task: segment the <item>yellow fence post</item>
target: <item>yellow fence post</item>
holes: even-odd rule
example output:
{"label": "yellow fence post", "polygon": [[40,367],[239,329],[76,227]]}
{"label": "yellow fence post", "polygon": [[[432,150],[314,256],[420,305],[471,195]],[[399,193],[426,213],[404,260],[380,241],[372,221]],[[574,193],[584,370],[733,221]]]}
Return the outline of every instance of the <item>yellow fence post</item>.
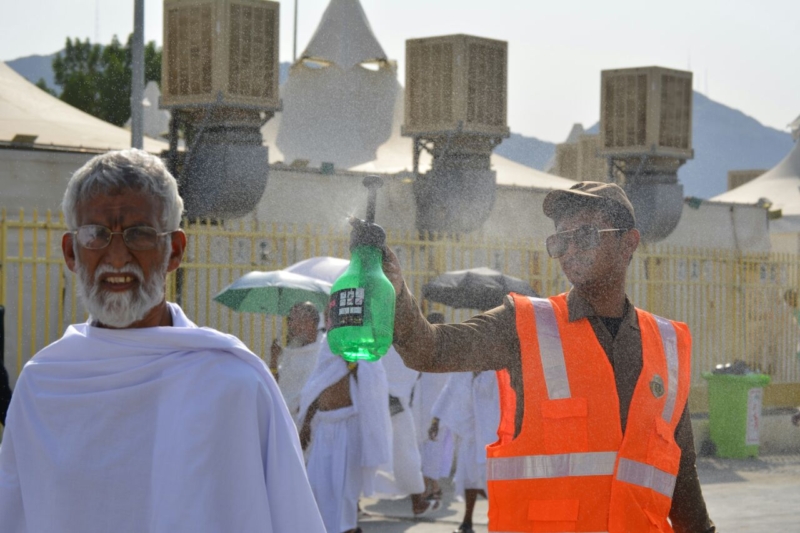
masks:
{"label": "yellow fence post", "polygon": [[25,242],[24,235],[25,224],[24,215],[24,210],[20,209],[19,215],[18,242],[18,261],[17,265],[18,285],[17,327],[17,335],[16,339],[17,345],[17,376],[20,372],[22,367],[22,359],[23,335],[24,327],[23,317],[24,310],[23,305],[24,283],[24,273],[23,269],[24,247]]}
{"label": "yellow fence post", "polygon": [[32,357],[36,350],[36,324],[38,319],[37,314],[37,296],[38,244],[38,210],[34,209],[32,221],[32,251],[31,266],[30,315],[30,338],[31,340],[30,353]]}

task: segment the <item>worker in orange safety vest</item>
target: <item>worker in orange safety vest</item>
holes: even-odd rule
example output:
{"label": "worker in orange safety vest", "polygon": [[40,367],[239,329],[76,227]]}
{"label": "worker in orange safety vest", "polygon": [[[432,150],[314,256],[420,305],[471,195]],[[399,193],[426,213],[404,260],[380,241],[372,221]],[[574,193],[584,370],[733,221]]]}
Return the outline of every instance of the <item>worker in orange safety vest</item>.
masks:
{"label": "worker in orange safety vest", "polygon": [[[697,476],[692,432],[687,403],[690,386],[691,337],[687,326],[633,307],[624,290],[627,270],[640,240],[633,207],[623,190],[615,184],[582,181],[569,189],[549,192],[543,203],[544,214],[554,220],[556,232],[545,241],[549,255],[557,259],[572,288],[569,292],[545,299],[509,294],[502,305],[459,324],[432,325],[427,322],[405,284],[397,257],[386,248],[383,267],[397,293],[394,345],[408,367],[425,372],[455,372],[496,370],[501,394],[498,440],[486,448],[490,532],[646,532],[711,533],[717,531],[709,518]],[[472,524],[464,523],[456,532],[472,533]]]}

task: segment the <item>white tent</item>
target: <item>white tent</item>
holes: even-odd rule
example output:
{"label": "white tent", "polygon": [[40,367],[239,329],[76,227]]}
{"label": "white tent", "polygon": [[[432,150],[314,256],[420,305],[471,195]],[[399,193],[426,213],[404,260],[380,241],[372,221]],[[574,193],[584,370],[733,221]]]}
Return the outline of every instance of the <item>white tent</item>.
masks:
{"label": "white tent", "polygon": [[317,29],[305,51],[301,54],[301,59],[314,59],[334,63],[344,70],[348,70],[361,63],[387,60],[386,55],[373,33],[365,13],[358,0],[332,0],[327,8]]}
{"label": "white tent", "polygon": [[[143,127],[145,135],[155,139],[168,137],[171,117],[170,112],[159,107],[161,95],[158,85],[155,81],[149,81],[146,86],[144,91],[143,110]],[[125,129],[130,129],[131,125],[131,118],[125,124]]]}
{"label": "white tent", "polygon": [[[331,0],[313,37],[298,61],[292,66],[288,79],[282,87],[283,112],[276,115],[262,130],[264,141],[270,148],[270,160],[291,164],[297,160],[306,160],[311,167],[319,167],[321,163],[333,163],[337,169],[393,174],[412,171],[413,155],[411,139],[400,136],[400,128],[404,119],[404,92],[398,81],[395,62],[388,60],[370,26],[359,0]],[[494,154],[491,160],[500,185],[531,187],[544,189],[569,188],[574,182],[527,167]],[[424,152],[420,162],[420,171],[424,172],[430,168],[430,157]]]}
{"label": "white tent", "polygon": [[[0,141],[10,142],[18,135],[35,136],[33,147],[39,148],[56,147],[77,150],[105,150],[129,148],[131,144],[131,132],[103,121],[71,106],[35,86],[14,71],[4,63],[0,62]],[[157,153],[167,148],[167,143],[145,138],[144,147],[148,152]]]}
{"label": "white tent", "polygon": [[793,138],[796,140],[800,140],[800,116],[798,116],[793,122],[789,124],[789,128],[792,133]]}
{"label": "white tent", "polygon": [[771,231],[784,232],[793,232],[800,231],[800,141],[793,146],[789,154],[775,167],[753,180],[713,198],[716,201],[736,203],[755,204],[762,200],[771,203],[770,209],[780,209],[784,217],[771,223]]}
{"label": "white tent", "polygon": [[[351,168],[355,171],[383,173],[392,174],[411,171],[413,164],[413,152],[412,139],[400,136],[399,127],[402,120],[402,94],[399,99],[400,107],[399,116],[395,121],[396,129],[389,140],[378,149],[376,160]],[[508,186],[529,187],[541,189],[565,189],[575,184],[575,182],[525,166],[495,154],[491,154],[491,166],[496,172],[498,185]],[[431,168],[431,156],[426,152],[422,152],[420,159],[420,171],[425,172]]]}
{"label": "white tent", "polygon": [[314,168],[324,163],[332,163],[338,168],[349,168],[375,159],[378,147],[389,139],[392,128],[393,107],[398,96],[402,96],[402,89],[397,80],[396,65],[388,61],[370,26],[358,0],[331,0],[310,43],[299,59],[291,68],[288,80],[281,87],[283,110],[263,128],[264,141],[270,148],[272,162],[282,158],[288,164],[296,160],[307,160]]}

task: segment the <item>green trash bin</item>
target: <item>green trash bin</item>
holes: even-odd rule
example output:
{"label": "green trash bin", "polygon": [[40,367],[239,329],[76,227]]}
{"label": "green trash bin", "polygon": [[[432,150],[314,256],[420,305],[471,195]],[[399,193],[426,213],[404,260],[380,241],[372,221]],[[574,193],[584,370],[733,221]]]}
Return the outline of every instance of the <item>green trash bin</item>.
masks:
{"label": "green trash bin", "polygon": [[770,383],[770,376],[761,374],[746,374],[742,375],[706,372],[701,375],[708,383],[709,419],[710,437],[716,448],[716,456],[726,458],[758,457],[762,409],[763,388]]}

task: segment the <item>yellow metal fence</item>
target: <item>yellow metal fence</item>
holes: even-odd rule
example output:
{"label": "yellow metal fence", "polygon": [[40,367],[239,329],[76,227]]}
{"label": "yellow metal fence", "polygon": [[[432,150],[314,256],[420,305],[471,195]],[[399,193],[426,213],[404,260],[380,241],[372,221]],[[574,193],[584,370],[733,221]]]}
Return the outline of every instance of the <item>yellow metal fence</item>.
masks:
{"label": "yellow metal fence", "polygon": [[[743,254],[727,250],[701,250],[649,245],[640,247],[629,269],[628,292],[634,304],[660,315],[688,323],[693,333],[693,385],[702,385],[701,373],[720,363],[742,359],[770,374],[774,383],[791,385],[794,396],[800,389],[800,366],[797,354],[800,332],[793,310],[783,299],[785,292],[800,286],[800,257],[792,255]],[[284,324],[279,317],[237,313],[213,301],[213,297],[227,285],[251,270],[274,270],[313,256],[349,257],[347,228],[303,227],[261,223],[251,220],[230,222],[199,221],[184,224],[189,241],[180,276],[169,276],[168,297],[181,303],[190,318],[200,325],[212,327],[238,336],[256,353],[265,357],[273,338],[282,336]],[[5,364],[13,379],[36,351],[61,336],[68,324],[83,321],[86,315],[76,294],[73,276],[63,264],[60,243],[65,227],[61,217],[20,212],[12,217],[3,212],[0,218],[0,305],[6,306],[6,337]],[[419,299],[422,285],[442,272],[484,265],[526,280],[542,295],[558,294],[569,287],[557,263],[548,257],[541,242],[468,236],[420,239],[416,232],[387,231],[388,242],[400,258],[409,287]],[[449,321],[463,321],[473,313],[421,301],[427,310],[444,311]]]}

